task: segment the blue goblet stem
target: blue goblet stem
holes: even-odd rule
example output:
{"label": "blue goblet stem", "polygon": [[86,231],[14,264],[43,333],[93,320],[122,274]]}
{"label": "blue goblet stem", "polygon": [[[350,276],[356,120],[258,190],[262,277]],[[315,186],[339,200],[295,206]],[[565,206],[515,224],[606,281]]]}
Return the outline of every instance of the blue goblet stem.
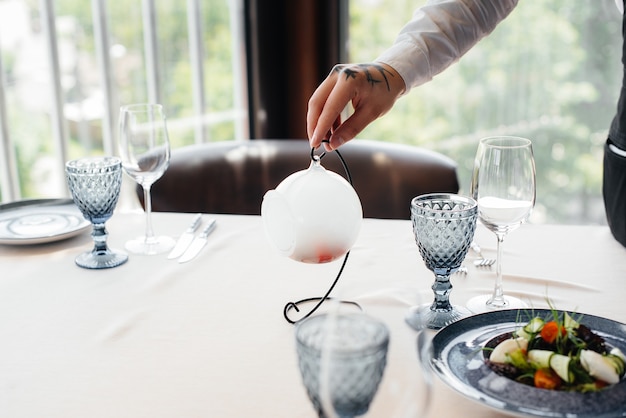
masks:
{"label": "blue goblet stem", "polygon": [[441,274],[435,273],[436,279],[431,287],[433,291],[435,297],[430,309],[434,311],[445,312],[450,312],[453,308],[449,300],[449,296],[451,291],[453,287],[451,283],[449,274]]}
{"label": "blue goblet stem", "polygon": [[108,232],[106,230],[104,223],[97,223],[93,225],[93,229],[91,235],[94,242],[94,247],[92,253],[98,255],[102,255],[108,253],[109,249],[107,245]]}

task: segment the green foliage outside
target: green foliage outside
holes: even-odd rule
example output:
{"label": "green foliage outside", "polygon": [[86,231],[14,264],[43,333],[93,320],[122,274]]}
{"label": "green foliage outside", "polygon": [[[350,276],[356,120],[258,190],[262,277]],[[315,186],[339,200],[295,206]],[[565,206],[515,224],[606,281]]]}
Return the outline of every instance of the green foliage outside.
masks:
{"label": "green foliage outside", "polygon": [[[468,193],[475,150],[479,138],[496,134],[525,136],[533,141],[537,171],[537,205],[532,219],[537,222],[568,223],[605,223],[601,194],[602,168],[602,148],[615,108],[621,82],[621,18],[613,0],[577,1],[565,0],[521,1],[511,15],[458,62],[426,84],[415,89],[398,101],[392,111],[369,126],[358,137],[413,144],[440,151],[458,162],[462,193]],[[425,2],[403,1],[351,0],[350,61],[369,62],[390,45],[405,22],[409,20],[415,8]]]}
{"label": "green foliage outside", "polygon": [[[15,148],[22,198],[36,198],[59,195],[62,191],[61,167],[53,166],[58,146],[52,142],[50,111],[52,107],[50,81],[44,82],[40,92],[41,98],[36,109],[25,99],[20,87],[33,82],[27,76],[16,71],[15,59],[21,52],[18,48],[10,49],[0,44],[4,71],[10,136]],[[78,104],[90,98],[98,97],[101,83],[95,44],[92,11],[92,2],[80,0],[54,0],[61,66],[63,73],[64,103]],[[161,101],[171,122],[194,116],[186,2],[175,0],[155,0],[159,56]],[[123,2],[105,2],[112,50],[111,59],[115,97],[119,105],[148,101],[141,7],[143,2],[138,0]],[[232,63],[232,35],[230,25],[229,2],[224,0],[200,1],[205,78],[206,116],[231,111],[234,107],[234,83]],[[68,158],[102,153],[102,118],[96,117],[77,122],[67,119]],[[23,0],[29,20],[29,39],[45,44],[41,31],[40,1]],[[206,127],[206,137],[213,141],[234,139],[236,121],[229,120]],[[194,143],[194,126],[190,118],[189,124],[170,129],[170,138],[173,148]],[[49,69],[42,68],[42,77],[49,77]],[[51,177],[57,177],[53,187],[47,185]],[[47,57],[41,56],[39,63],[47,63]]]}

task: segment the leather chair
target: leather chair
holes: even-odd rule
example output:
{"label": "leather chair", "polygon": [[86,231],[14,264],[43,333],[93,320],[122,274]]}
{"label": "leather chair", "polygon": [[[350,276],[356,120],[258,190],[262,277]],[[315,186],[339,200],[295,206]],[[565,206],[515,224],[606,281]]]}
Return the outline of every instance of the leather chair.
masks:
{"label": "leather chair", "polygon": [[[188,146],[172,150],[169,169],[152,187],[152,207],[154,211],[218,213],[259,215],[263,197],[267,190],[273,189],[286,177],[294,172],[309,168],[311,152],[308,140],[298,139],[294,140],[254,140],[217,142]],[[362,202],[364,217],[394,219],[410,219],[410,200],[417,195],[434,192],[458,192],[459,187],[455,162],[442,154],[413,146],[359,139],[354,139],[339,149],[350,171],[354,187]],[[321,159],[322,166],[346,177],[345,171],[336,153],[328,153]],[[143,194],[141,188],[137,186],[137,195],[143,205]]]}

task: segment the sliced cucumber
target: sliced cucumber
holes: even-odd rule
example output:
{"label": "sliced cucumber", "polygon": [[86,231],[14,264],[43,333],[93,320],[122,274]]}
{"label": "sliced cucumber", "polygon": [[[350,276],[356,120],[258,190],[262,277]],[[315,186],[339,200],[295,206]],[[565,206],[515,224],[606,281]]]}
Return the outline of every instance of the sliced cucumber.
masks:
{"label": "sliced cucumber", "polygon": [[533,337],[534,336],[526,332],[524,328],[520,328],[515,331],[515,335],[518,337],[523,338],[530,341]]}
{"label": "sliced cucumber", "polygon": [[524,332],[525,331],[530,334],[536,334],[541,331],[544,325],[544,320],[538,317],[533,317],[524,328]]}
{"label": "sliced cucumber", "polygon": [[549,360],[550,368],[564,381],[568,383],[572,380],[569,372],[570,359],[571,360],[569,356],[553,353]]}
{"label": "sliced cucumber", "polygon": [[611,349],[610,354],[619,357],[625,364],[626,362],[626,356],[619,348],[615,347]]}
{"label": "sliced cucumber", "polygon": [[608,354],[605,358],[606,360],[612,364],[616,372],[619,376],[623,376],[625,369],[625,364],[624,362],[619,356],[611,354]]}
{"label": "sliced cucumber", "polygon": [[555,354],[554,352],[549,350],[545,350],[533,349],[528,352],[528,360],[534,365],[538,368],[550,368],[550,361],[551,357]]}
{"label": "sliced cucumber", "polygon": [[564,312],[563,325],[567,330],[572,330],[578,328],[579,324],[579,323],[575,320],[566,312]]}

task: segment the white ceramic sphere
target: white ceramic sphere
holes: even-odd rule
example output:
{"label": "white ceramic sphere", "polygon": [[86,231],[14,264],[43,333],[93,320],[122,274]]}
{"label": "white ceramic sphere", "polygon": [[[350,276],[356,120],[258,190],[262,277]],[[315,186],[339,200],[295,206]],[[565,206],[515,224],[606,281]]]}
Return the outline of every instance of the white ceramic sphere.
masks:
{"label": "white ceramic sphere", "polygon": [[268,191],[265,195],[261,207],[261,213],[267,238],[280,253],[297,261],[308,263],[323,263],[330,262],[346,254],[354,244],[359,234],[363,216],[361,202],[354,188],[341,176],[324,168],[318,161],[314,160],[308,169],[296,172],[286,178],[273,190]]}

